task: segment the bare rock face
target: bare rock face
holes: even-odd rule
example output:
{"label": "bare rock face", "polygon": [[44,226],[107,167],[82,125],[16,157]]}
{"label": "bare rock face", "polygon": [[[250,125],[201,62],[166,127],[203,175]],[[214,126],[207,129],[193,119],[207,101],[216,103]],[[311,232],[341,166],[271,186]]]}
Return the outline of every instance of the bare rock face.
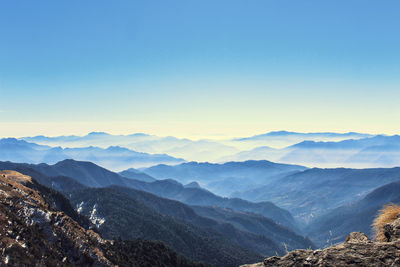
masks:
{"label": "bare rock face", "polygon": [[25,186],[28,183],[32,182],[31,178],[17,172],[9,171],[0,171],[0,265],[21,266],[57,266],[61,265],[68,266],[72,265],[89,266],[112,266],[113,264],[105,257],[100,249],[107,241],[103,240],[97,233],[83,228],[76,222],[62,212],[52,209],[38,192]]}
{"label": "bare rock face", "polygon": [[282,257],[273,257],[267,258],[264,262],[250,265],[243,265],[247,267],[256,267],[267,266],[272,267],[295,266],[301,267],[312,266],[328,267],[345,266],[375,267],[382,266],[400,266],[400,218],[391,223],[384,226],[385,234],[388,238],[389,242],[374,242],[369,240],[367,236],[359,232],[354,232],[349,235],[344,243],[332,246],[322,250],[295,250]]}
{"label": "bare rock face", "polygon": [[387,223],[384,227],[384,233],[388,241],[399,241],[400,239],[400,219],[398,219],[393,222],[394,223],[388,224]]}
{"label": "bare rock face", "polygon": [[345,241],[347,243],[368,243],[370,241],[368,237],[364,234],[360,232],[351,232],[347,237]]}

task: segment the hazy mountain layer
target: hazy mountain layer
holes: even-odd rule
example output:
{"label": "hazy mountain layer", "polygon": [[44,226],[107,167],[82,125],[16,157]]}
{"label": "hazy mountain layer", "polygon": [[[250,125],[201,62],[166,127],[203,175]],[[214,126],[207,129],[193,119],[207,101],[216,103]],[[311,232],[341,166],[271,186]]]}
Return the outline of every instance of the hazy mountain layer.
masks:
{"label": "hazy mountain layer", "polygon": [[314,246],[311,241],[304,237],[294,233],[291,229],[281,225],[277,225],[274,221],[258,214],[236,211],[226,208],[212,207],[192,206],[195,212],[201,216],[215,220],[221,223],[228,223],[241,230],[250,232],[259,235],[263,235],[269,237],[286,250],[291,250],[302,247],[303,248],[310,248]]}
{"label": "hazy mountain layer", "polygon": [[[356,168],[393,167],[400,165],[400,136],[373,135],[356,133],[302,133],[279,131],[248,137],[229,140],[199,140],[181,139],[173,137],[161,137],[143,134],[123,135],[112,135],[104,133],[91,133],[85,136],[72,136],[50,137],[40,136],[22,138],[28,141],[44,145],[71,147],[86,147],[83,151],[63,151],[72,158],[82,160],[89,160],[100,164],[114,170],[122,168],[114,161],[114,167],[104,159],[88,158],[81,158],[73,157],[78,154],[91,153],[87,147],[94,146],[105,148],[116,147],[113,152],[115,157],[120,153],[128,153],[127,151],[123,152],[123,147],[147,153],[160,153],[183,159],[193,161],[221,162],[255,160],[267,160],[280,163],[295,164],[311,167],[327,167],[331,168],[340,167]],[[148,166],[155,161],[144,160],[136,155],[128,155],[132,157],[138,157],[136,165],[126,167],[125,169],[133,167]],[[161,159],[163,155],[157,155],[159,163],[164,160],[166,164],[177,164],[174,160]],[[65,158],[56,158],[57,153],[49,156],[56,160],[60,160]],[[102,156],[101,151],[93,151]],[[47,161],[39,159],[35,162]],[[126,162],[121,160],[121,165]],[[16,160],[12,158],[8,160]]]}
{"label": "hazy mountain layer", "polygon": [[150,154],[137,152],[126,148],[115,146],[111,146],[107,148],[102,148],[90,146],[91,147],[70,148],[52,147],[40,145],[12,138],[8,138],[4,139],[0,139],[0,160],[27,163],[45,163],[52,164],[65,159],[71,159],[89,161],[93,162],[114,170],[121,170],[134,167],[145,167],[163,163],[170,164],[176,164],[184,162],[184,160],[176,158],[163,154]]}
{"label": "hazy mountain layer", "polygon": [[221,157],[233,154],[239,152],[239,150],[227,144],[211,140],[198,140],[196,141],[184,138],[178,138],[170,136],[166,137],[161,137],[139,133],[130,135],[112,135],[100,132],[92,132],[85,136],[69,136],[49,137],[43,136],[29,137],[21,138],[27,141],[45,145],[69,147],[80,147],[95,146],[105,148],[112,146],[122,146],[137,151],[154,154],[167,154],[175,157],[188,159],[198,161],[214,161]]}
{"label": "hazy mountain layer", "polygon": [[400,165],[400,136],[385,136],[380,135],[372,137],[346,140],[337,142],[305,141],[295,144],[291,146],[279,149],[273,148],[266,146],[261,146],[248,151],[242,151],[233,156],[221,158],[221,160],[226,161],[239,160],[237,161],[250,160],[248,159],[257,160],[264,159],[282,163],[299,164],[312,167],[338,167],[361,168],[386,167],[395,167]]}
{"label": "hazy mountain layer", "polygon": [[290,213],[287,211],[278,207],[272,203],[267,201],[259,202],[256,203],[237,198],[224,198],[216,195],[206,190],[197,188],[186,187],[176,181],[170,180],[160,180],[155,182],[149,183],[138,181],[137,182],[133,181],[130,187],[152,193],[159,196],[179,201],[189,205],[210,206],[215,206],[225,208],[229,208],[238,211],[250,212],[262,215],[273,220],[296,230],[297,224]]}
{"label": "hazy mountain layer", "polygon": [[131,168],[126,170],[118,173],[124,177],[133,179],[146,182],[152,182],[156,181],[156,179],[148,175],[133,168]]}
{"label": "hazy mountain layer", "polygon": [[247,161],[245,162],[230,162],[222,164],[203,163],[191,162],[173,166],[163,165],[154,166],[149,168],[143,169],[144,172],[158,179],[173,179],[185,184],[194,181],[198,182],[201,186],[219,195],[228,196],[237,191],[243,191],[259,187],[270,183],[280,178],[306,169],[305,167],[296,165],[280,164],[267,161]]}
{"label": "hazy mountain layer", "polygon": [[306,231],[309,236],[317,245],[322,246],[331,243],[343,242],[349,232],[363,232],[372,238],[373,234],[371,226],[374,219],[383,205],[391,203],[400,204],[400,180],[377,188],[360,200],[350,204],[339,207],[315,219],[307,226]]}
{"label": "hazy mountain layer", "polygon": [[[114,187],[112,188],[131,197],[141,202],[155,210],[159,213],[173,217],[179,220],[183,220],[198,226],[203,227],[211,228],[232,240],[233,240],[242,246],[255,251],[263,255],[272,251],[267,245],[271,246],[270,240],[276,243],[280,250],[284,250],[287,248],[307,248],[312,246],[311,242],[303,237],[297,234],[287,227],[281,225],[272,220],[260,215],[215,207],[188,206],[180,202],[157,197],[151,194],[142,191],[130,189],[125,187]],[[220,213],[223,216],[213,216]],[[204,212],[210,210],[214,212]],[[261,234],[264,238],[259,238]]]}
{"label": "hazy mountain layer", "polygon": [[[400,165],[399,154],[400,141],[398,136],[387,136],[356,133],[303,133],[280,131],[229,140],[194,140],[171,137],[161,137],[144,134],[122,135],[112,135],[105,133],[91,133],[85,136],[70,136],[50,137],[40,136],[22,138],[25,140],[45,145],[69,147],[80,147],[95,146],[106,148],[113,146],[125,147],[137,151],[148,153],[161,153],[170,155],[174,157],[192,161],[225,162],[230,161],[263,160],[292,164],[297,164],[312,167],[342,167],[357,168],[380,167],[392,167]],[[108,167],[109,165],[101,164]]]}
{"label": "hazy mountain layer", "polygon": [[361,198],[376,188],[385,184],[395,181],[400,180],[400,168],[380,169],[346,169],[342,168],[334,169],[320,169],[314,168],[279,179],[266,186],[261,187],[257,189],[236,194],[239,197],[253,201],[271,201],[284,208],[288,209],[294,216],[307,222],[331,209],[348,204]]}
{"label": "hazy mountain layer", "polygon": [[341,141],[348,139],[358,139],[370,137],[374,135],[353,132],[343,133],[326,132],[306,133],[295,132],[281,131],[276,131],[257,135],[250,137],[238,138],[231,140],[242,147],[253,147],[268,146],[276,148],[281,148],[293,145],[306,140],[311,141],[330,141],[334,142]]}

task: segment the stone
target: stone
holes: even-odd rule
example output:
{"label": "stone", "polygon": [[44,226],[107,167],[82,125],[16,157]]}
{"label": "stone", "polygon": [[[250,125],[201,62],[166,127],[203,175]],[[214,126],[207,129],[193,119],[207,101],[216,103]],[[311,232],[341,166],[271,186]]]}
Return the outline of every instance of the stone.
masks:
{"label": "stone", "polygon": [[359,232],[351,232],[346,238],[345,242],[348,243],[357,243],[368,242],[370,241],[368,237],[363,233]]}
{"label": "stone", "polygon": [[[271,257],[264,260],[263,265],[270,267],[284,267],[288,266],[301,267],[307,266],[314,267],[325,267],[348,266],[366,267],[395,266],[400,266],[400,218],[392,223],[385,226],[390,242],[373,242],[364,234],[360,232],[356,232],[350,233],[345,242],[341,244],[332,246],[322,250],[295,250],[282,257]],[[251,266],[261,266],[259,265],[248,265]]]}

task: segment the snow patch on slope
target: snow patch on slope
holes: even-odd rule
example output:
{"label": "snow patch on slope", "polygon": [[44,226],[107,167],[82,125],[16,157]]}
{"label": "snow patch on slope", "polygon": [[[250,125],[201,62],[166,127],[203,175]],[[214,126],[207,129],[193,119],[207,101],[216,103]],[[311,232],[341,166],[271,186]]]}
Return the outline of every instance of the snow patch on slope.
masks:
{"label": "snow patch on slope", "polygon": [[79,214],[81,213],[83,208],[84,202],[83,201],[79,204],[78,204],[76,209]]}
{"label": "snow patch on slope", "polygon": [[96,203],[93,207],[92,211],[89,218],[92,222],[92,223],[96,225],[96,227],[100,227],[105,221],[105,218],[102,218],[97,215],[97,205]]}

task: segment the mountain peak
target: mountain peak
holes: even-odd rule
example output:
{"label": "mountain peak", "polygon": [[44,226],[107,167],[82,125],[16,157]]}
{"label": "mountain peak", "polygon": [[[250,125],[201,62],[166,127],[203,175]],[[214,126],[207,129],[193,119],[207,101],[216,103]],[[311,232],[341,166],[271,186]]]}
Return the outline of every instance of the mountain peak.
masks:
{"label": "mountain peak", "polygon": [[185,185],[183,186],[186,188],[201,188],[198,182],[194,181]]}
{"label": "mountain peak", "polygon": [[86,136],[108,136],[111,135],[105,132],[91,132]]}
{"label": "mountain peak", "polygon": [[26,143],[26,141],[17,139],[15,138],[2,138],[1,140],[0,138],[0,142],[5,143],[13,144],[22,143]]}
{"label": "mountain peak", "polygon": [[103,169],[102,167],[98,166],[95,164],[89,161],[78,161],[71,158],[69,159],[65,159],[54,164],[54,166],[88,166],[95,166],[100,168]]}

